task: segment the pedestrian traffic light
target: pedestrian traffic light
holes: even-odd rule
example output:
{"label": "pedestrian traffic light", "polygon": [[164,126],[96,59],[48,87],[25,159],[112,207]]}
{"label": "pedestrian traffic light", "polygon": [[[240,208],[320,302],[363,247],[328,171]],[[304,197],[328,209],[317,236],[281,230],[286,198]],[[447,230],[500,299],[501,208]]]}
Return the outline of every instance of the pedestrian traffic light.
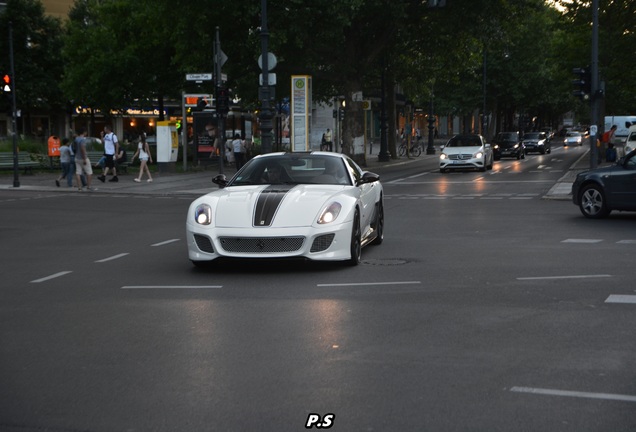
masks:
{"label": "pedestrian traffic light", "polygon": [[5,92],[11,92],[12,90],[12,83],[11,76],[5,73],[2,77],[2,91]]}
{"label": "pedestrian traffic light", "polygon": [[344,109],[340,109],[339,112],[339,120],[342,121],[344,120],[345,116],[345,111]]}
{"label": "pedestrian traffic light", "polygon": [[576,78],[571,82],[574,86],[573,95],[583,100],[589,99],[591,94],[591,73],[589,68],[574,68],[572,71]]}
{"label": "pedestrian traffic light", "polygon": [[222,114],[227,114],[229,111],[229,92],[227,88],[223,87],[217,87],[216,102],[216,107],[217,113]]}

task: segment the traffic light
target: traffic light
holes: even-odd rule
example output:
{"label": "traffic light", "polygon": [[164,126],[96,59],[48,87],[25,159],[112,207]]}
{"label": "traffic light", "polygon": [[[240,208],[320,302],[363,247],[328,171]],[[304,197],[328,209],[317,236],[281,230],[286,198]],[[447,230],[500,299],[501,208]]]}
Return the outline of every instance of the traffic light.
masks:
{"label": "traffic light", "polygon": [[339,120],[342,121],[344,120],[345,116],[345,111],[344,109],[340,109],[339,112]]}
{"label": "traffic light", "polygon": [[218,114],[226,115],[229,111],[229,90],[224,87],[217,87],[216,102],[216,109]]}
{"label": "traffic light", "polygon": [[2,78],[2,91],[7,93],[12,91],[12,83],[11,76],[7,74],[4,74]]}
{"label": "traffic light", "polygon": [[574,86],[573,95],[581,99],[586,100],[590,98],[591,92],[591,73],[589,68],[574,68],[572,71],[576,77],[572,82]]}

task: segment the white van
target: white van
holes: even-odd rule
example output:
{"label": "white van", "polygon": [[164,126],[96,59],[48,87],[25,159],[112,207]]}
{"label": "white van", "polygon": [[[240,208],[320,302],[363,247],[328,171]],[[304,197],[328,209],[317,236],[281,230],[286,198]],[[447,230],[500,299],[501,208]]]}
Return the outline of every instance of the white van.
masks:
{"label": "white van", "polygon": [[624,143],[628,135],[629,129],[632,125],[636,125],[636,115],[631,115],[627,116],[606,116],[604,123],[604,131],[608,131],[613,125],[617,126],[613,141],[614,144],[620,144]]}
{"label": "white van", "polygon": [[625,144],[624,152],[626,154],[636,149],[636,125],[632,125],[629,129],[627,138]]}

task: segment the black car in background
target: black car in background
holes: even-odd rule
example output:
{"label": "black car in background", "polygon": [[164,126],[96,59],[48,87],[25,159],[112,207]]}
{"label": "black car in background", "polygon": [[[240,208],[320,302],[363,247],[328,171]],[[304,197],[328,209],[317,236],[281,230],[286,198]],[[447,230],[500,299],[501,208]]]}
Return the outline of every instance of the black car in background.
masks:
{"label": "black car in background", "polygon": [[545,132],[528,132],[524,134],[522,141],[525,147],[526,154],[532,152],[538,152],[542,154],[551,153],[551,145],[550,140],[547,136]]}
{"label": "black car in background", "polygon": [[617,163],[611,166],[598,168],[583,172],[578,174],[572,186],[572,195],[573,203],[578,206],[583,215],[588,218],[597,219],[605,217],[613,210],[636,211],[636,149],[620,159]]}
{"label": "black car in background", "polygon": [[523,143],[521,141],[519,132],[499,132],[492,141],[493,155],[495,160],[499,160],[503,157],[514,157],[517,159],[521,159],[525,158],[525,151]]}

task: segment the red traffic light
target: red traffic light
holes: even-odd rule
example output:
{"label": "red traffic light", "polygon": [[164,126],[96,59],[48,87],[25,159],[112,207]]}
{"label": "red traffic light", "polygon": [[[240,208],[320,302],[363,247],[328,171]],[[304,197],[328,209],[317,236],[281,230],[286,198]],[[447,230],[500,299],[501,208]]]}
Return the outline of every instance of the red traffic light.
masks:
{"label": "red traffic light", "polygon": [[4,74],[2,78],[2,88],[4,92],[10,92],[11,90],[11,79],[10,75],[6,74]]}

